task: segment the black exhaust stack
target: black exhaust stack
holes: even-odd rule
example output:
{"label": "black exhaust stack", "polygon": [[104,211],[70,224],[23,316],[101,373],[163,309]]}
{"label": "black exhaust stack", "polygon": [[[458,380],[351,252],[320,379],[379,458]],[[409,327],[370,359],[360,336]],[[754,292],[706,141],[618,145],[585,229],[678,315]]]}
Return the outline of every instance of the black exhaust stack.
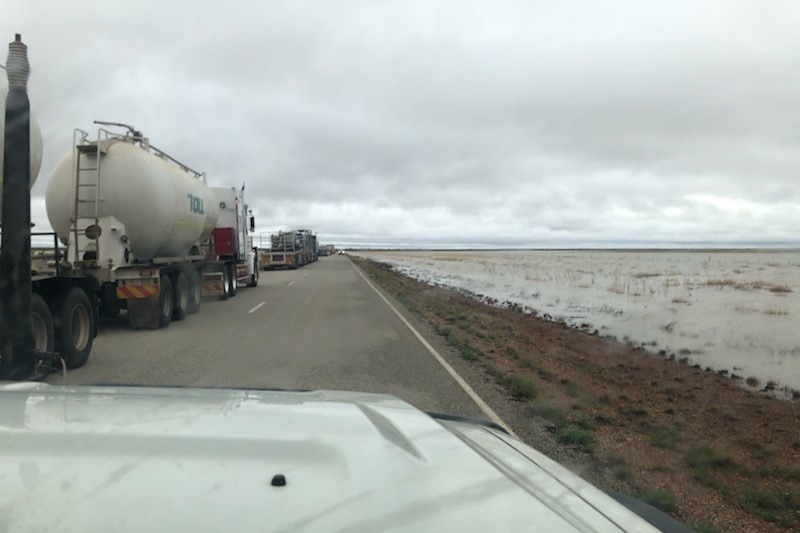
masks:
{"label": "black exhaust stack", "polygon": [[5,111],[4,157],[2,191],[2,237],[0,255],[0,293],[2,300],[0,339],[0,380],[24,380],[33,374],[36,360],[31,318],[31,271],[30,156],[30,108],[27,90],[29,67],[26,47],[17,33],[14,42],[10,43],[7,63],[8,89]]}

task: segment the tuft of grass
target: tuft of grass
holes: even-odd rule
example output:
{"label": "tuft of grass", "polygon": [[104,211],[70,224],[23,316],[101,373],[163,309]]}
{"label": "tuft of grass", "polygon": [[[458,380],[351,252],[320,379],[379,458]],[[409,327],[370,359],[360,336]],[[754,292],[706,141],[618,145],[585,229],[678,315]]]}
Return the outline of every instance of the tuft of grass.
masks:
{"label": "tuft of grass", "polygon": [[769,287],[769,291],[775,293],[789,293],[793,292],[792,288],[787,285],[780,285],[774,284]]}
{"label": "tuft of grass", "polygon": [[742,509],[750,513],[772,522],[776,522],[786,527],[797,527],[800,523],[800,517],[796,512],[800,507],[800,488],[796,486],[779,490],[759,486],[750,488],[744,491],[739,502]]}
{"label": "tuft of grass", "polygon": [[775,456],[774,450],[759,440],[745,437],[741,437],[736,440],[736,443],[749,451],[752,458],[757,461],[762,462],[773,460]]}
{"label": "tuft of grass", "polygon": [[706,285],[711,286],[721,287],[732,286],[736,286],[737,282],[731,278],[725,278],[721,279],[709,279],[706,283]]}
{"label": "tuft of grass", "polygon": [[434,326],[434,331],[437,335],[445,337],[449,337],[452,333],[452,329],[449,327],[445,326],[441,326],[437,324],[437,325]]}
{"label": "tuft of grass", "polygon": [[800,466],[796,466],[779,460],[774,460],[769,462],[766,466],[758,471],[759,474],[770,477],[775,477],[784,480],[790,480],[796,482],[800,482]]}
{"label": "tuft of grass", "polygon": [[720,491],[724,495],[730,495],[730,490],[728,486],[715,476],[715,472],[730,470],[736,466],[732,458],[729,456],[716,450],[708,444],[701,444],[689,450],[686,455],[686,459],[694,478],[701,483]]}
{"label": "tuft of grass", "polygon": [[680,444],[686,440],[686,438],[681,432],[674,428],[670,427],[654,427],[651,431],[650,435],[652,444],[658,447],[674,451],[678,449]]}
{"label": "tuft of grass", "polygon": [[484,367],[489,374],[497,380],[501,380],[503,375],[503,371],[498,367],[490,362],[484,363]]}
{"label": "tuft of grass", "polygon": [[667,513],[674,512],[676,508],[676,497],[672,492],[660,489],[645,489],[637,494],[637,497],[643,501]]}
{"label": "tuft of grass", "polygon": [[623,455],[615,451],[611,451],[607,457],[607,464],[616,479],[622,480],[626,480],[630,478],[632,474],[632,471]]}
{"label": "tuft of grass", "polygon": [[581,391],[581,387],[576,383],[569,380],[561,380],[561,382],[564,387],[566,395],[572,398],[579,398]]}
{"label": "tuft of grass", "polygon": [[445,338],[449,345],[456,349],[463,359],[470,361],[475,361],[479,359],[482,354],[467,342],[461,339],[454,334],[452,328],[448,326],[442,326],[436,325],[434,328],[435,333]]}
{"label": "tuft of grass", "polygon": [[546,381],[551,381],[555,380],[555,375],[551,372],[548,370],[544,368],[538,368],[537,372],[540,378]]}
{"label": "tuft of grass", "polygon": [[785,316],[789,315],[789,311],[785,308],[774,306],[768,306],[763,310],[763,314],[767,315],[778,316]]}
{"label": "tuft of grass", "polygon": [[674,328],[677,323],[677,321],[672,321],[667,324],[662,326],[661,327],[662,330],[667,332],[671,332],[675,329]]}
{"label": "tuft of grass", "polygon": [[513,397],[523,400],[528,400],[536,398],[538,391],[535,383],[531,378],[517,374],[513,374],[505,378],[503,382]]}
{"label": "tuft of grass", "polygon": [[633,418],[644,417],[648,416],[648,412],[645,408],[641,407],[629,407],[623,406],[620,410],[621,413],[629,417]]}
{"label": "tuft of grass", "polygon": [[758,387],[760,383],[759,379],[753,376],[747,378],[746,383],[748,386],[753,387]]}
{"label": "tuft of grass", "polygon": [[590,453],[594,451],[596,444],[596,436],[593,431],[574,426],[570,426],[562,429],[557,432],[556,436],[559,442],[563,444],[573,445],[577,446]]}
{"label": "tuft of grass", "polygon": [[582,429],[589,430],[595,430],[597,426],[596,422],[592,417],[585,415],[577,415],[572,421],[574,425]]}
{"label": "tuft of grass", "polygon": [[675,472],[675,469],[669,466],[665,465],[653,465],[649,470],[653,472],[667,473],[671,473]]}
{"label": "tuft of grass", "polygon": [[480,357],[480,353],[469,345],[467,344],[458,344],[457,348],[461,357],[468,361],[477,361]]}
{"label": "tuft of grass", "polygon": [[594,423],[601,425],[610,425],[614,423],[614,420],[610,417],[603,413],[597,413],[593,419]]}
{"label": "tuft of grass", "polygon": [[705,469],[709,468],[720,469],[726,469],[735,465],[731,457],[715,449],[707,444],[702,444],[690,449],[686,456],[687,461],[692,469]]}
{"label": "tuft of grass", "polygon": [[569,423],[565,411],[548,400],[537,400],[532,404],[528,410],[529,414],[539,416],[549,421],[559,428],[564,427]]}

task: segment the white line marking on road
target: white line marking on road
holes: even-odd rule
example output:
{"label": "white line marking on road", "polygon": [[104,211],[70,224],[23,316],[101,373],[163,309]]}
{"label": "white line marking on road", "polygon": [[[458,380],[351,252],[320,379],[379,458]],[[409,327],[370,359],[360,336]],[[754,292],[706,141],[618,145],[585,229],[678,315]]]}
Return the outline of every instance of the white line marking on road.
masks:
{"label": "white line marking on road", "polygon": [[497,414],[475,391],[419,332],[406,319],[395,307],[356,266],[351,264],[365,281],[391,309],[410,330],[467,394],[478,406],[491,421],[505,429],[508,433],[516,438],[519,438],[503,420]]}
{"label": "white line marking on road", "polygon": [[250,310],[247,312],[250,314],[254,313],[256,311],[266,303],[267,302],[263,301]]}
{"label": "white line marking on road", "polygon": [[287,286],[291,286],[294,282],[295,281],[290,281],[287,285]]}

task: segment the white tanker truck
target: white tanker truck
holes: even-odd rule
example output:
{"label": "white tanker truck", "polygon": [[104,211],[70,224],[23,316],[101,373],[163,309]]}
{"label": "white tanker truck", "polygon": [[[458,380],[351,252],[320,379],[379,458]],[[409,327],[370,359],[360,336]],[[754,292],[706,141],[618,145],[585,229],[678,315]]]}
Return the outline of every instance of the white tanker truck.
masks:
{"label": "white tanker truck", "polygon": [[254,229],[254,222],[242,200],[243,192],[232,188],[209,188],[205,182],[205,175],[191,169],[150,144],[148,139],[131,127],[114,123],[98,123],[103,125],[124,126],[129,130],[122,134],[100,128],[96,140],[90,140],[86,132],[75,130],[74,147],[56,166],[49,180],[46,195],[46,208],[51,225],[68,248],[60,269],[62,276],[86,276],[93,280],[99,304],[100,315],[114,317],[126,308],[130,325],[139,328],[165,327],[173,320],[179,320],[199,311],[203,296],[225,299],[235,296],[239,282],[254,287],[258,281],[257,255],[250,234]]}
{"label": "white tanker truck", "polygon": [[[99,316],[116,316],[125,308],[132,327],[159,328],[199,311],[203,295],[223,299],[236,295],[239,282],[254,287],[258,282],[258,262],[251,235],[255,222],[243,200],[243,189],[207,187],[204,175],[194,171],[149,144],[141,134],[128,126],[128,132],[120,135],[101,128],[92,142],[83,131],[75,130],[73,147],[54,168],[46,191],[47,214],[55,233],[32,233],[40,247],[31,250],[31,303],[34,352],[59,354],[70,369],[85,364],[96,335]],[[31,113],[30,132],[30,187],[35,182],[42,159],[42,135]],[[0,170],[4,161],[5,114],[0,112]],[[5,71],[0,69],[0,102],[5,102],[9,84]],[[52,248],[41,248],[41,239],[49,235]]]}

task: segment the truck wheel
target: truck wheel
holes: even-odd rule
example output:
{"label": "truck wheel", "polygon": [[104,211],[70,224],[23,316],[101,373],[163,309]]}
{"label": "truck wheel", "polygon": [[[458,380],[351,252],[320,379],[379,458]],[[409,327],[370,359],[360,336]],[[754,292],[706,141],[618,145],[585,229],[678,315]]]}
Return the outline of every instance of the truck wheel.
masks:
{"label": "truck wheel", "polygon": [[187,313],[190,314],[195,314],[199,312],[202,300],[202,293],[201,280],[197,271],[192,270],[188,276],[187,276],[189,284],[189,297]]}
{"label": "truck wheel", "polygon": [[159,299],[159,327],[162,328],[168,326],[172,318],[173,308],[173,293],[171,281],[168,276],[162,276],[160,281],[161,285]]}
{"label": "truck wheel", "polygon": [[238,286],[238,282],[236,269],[235,265],[228,265],[229,277],[230,284],[229,287],[229,297],[235,297],[237,292]]}
{"label": "truck wheel", "polygon": [[55,351],[60,354],[65,361],[67,368],[74,369],[84,365],[90,354],[93,342],[94,322],[94,315],[89,298],[83,290],[74,286],[66,295],[61,303],[55,326],[56,341],[55,346]]}
{"label": "truck wheel", "polygon": [[185,319],[188,313],[189,302],[190,298],[190,288],[188,279],[185,273],[181,272],[176,276],[172,316],[172,320],[179,321]]}
{"label": "truck wheel", "polygon": [[54,324],[52,315],[44,299],[39,294],[31,294],[32,321],[32,325],[35,349],[40,352],[54,352],[55,339]]}
{"label": "truck wheel", "polygon": [[223,271],[223,279],[222,283],[223,289],[223,293],[219,297],[220,300],[227,300],[229,296],[230,282],[230,274],[228,268],[224,266]]}

